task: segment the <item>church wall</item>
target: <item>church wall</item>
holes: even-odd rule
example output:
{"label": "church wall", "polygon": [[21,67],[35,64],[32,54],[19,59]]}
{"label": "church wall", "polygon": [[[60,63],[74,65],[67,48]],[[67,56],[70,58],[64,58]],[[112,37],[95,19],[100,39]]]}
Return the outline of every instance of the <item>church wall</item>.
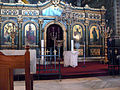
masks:
{"label": "church wall", "polygon": [[120,47],[119,42],[120,44],[120,1],[119,0],[115,0],[114,3],[114,9],[115,15],[114,13],[115,17],[115,22],[114,20],[115,24],[115,27],[116,31],[114,33],[116,34],[114,35],[115,41],[115,46]]}

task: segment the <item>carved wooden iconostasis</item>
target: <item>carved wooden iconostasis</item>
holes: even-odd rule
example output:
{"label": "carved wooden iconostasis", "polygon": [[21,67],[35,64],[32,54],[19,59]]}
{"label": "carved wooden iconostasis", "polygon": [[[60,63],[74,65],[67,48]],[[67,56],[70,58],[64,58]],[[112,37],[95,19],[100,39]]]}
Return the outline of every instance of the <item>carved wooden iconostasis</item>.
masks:
{"label": "carved wooden iconostasis", "polygon": [[[44,3],[32,4],[11,3],[0,3],[0,28],[1,26],[0,35],[1,35],[0,40],[0,48],[3,49],[24,49],[25,45],[30,45],[30,48],[35,49],[40,49],[41,47],[41,40],[44,40],[44,47],[49,46],[47,43],[49,43],[49,38],[51,31],[53,34],[53,32],[57,34],[57,39],[60,40],[64,40],[62,50],[71,50],[71,43],[72,39],[74,42],[73,49],[79,51],[79,56],[82,57],[84,56],[84,50],[85,52],[86,57],[104,57],[104,51],[105,43],[104,39],[105,21],[104,15],[105,13],[105,8],[103,7],[99,9],[91,8],[87,5],[84,7],[74,7],[70,4],[66,4],[63,2],[59,0],[49,0]],[[53,28],[55,28],[55,31],[53,31]]]}

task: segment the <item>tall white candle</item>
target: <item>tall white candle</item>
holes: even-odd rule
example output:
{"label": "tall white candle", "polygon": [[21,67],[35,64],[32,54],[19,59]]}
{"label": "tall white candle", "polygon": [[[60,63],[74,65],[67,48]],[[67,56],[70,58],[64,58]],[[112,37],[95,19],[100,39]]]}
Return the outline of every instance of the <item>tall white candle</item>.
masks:
{"label": "tall white candle", "polygon": [[[44,55],[44,40],[41,40],[41,55]],[[43,64],[44,60],[44,56],[41,56],[41,64]]]}
{"label": "tall white candle", "polygon": [[74,51],[74,40],[71,40],[71,51]]}

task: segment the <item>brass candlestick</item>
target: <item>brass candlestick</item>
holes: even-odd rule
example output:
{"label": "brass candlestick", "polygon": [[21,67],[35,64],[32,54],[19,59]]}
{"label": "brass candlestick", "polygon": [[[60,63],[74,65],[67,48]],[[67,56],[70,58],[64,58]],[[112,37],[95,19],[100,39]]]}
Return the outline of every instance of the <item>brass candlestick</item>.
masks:
{"label": "brass candlestick", "polygon": [[14,48],[14,41],[17,31],[16,33],[16,28],[14,22],[13,24],[13,28],[10,29],[10,34],[12,41],[12,48]]}
{"label": "brass candlestick", "polygon": [[107,27],[104,32],[105,42],[105,63],[109,62],[108,61],[107,49],[108,49],[107,43],[107,39],[110,38],[113,31],[112,28],[110,31],[109,27]]}

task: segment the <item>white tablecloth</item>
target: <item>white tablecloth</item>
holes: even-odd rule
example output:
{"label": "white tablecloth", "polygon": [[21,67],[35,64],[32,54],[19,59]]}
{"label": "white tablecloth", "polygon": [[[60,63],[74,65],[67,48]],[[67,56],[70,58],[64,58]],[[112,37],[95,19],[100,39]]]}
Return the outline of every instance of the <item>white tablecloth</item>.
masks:
{"label": "white tablecloth", "polygon": [[63,56],[64,54],[64,65],[65,67],[70,66],[74,67],[78,66],[78,56],[79,52],[77,51],[64,51]]}
{"label": "white tablecloth", "polygon": [[[29,50],[30,52],[30,73],[32,74],[36,73],[36,50]],[[0,50],[3,54],[8,55],[24,55],[26,50]],[[15,69],[14,72],[14,74],[24,74],[25,72],[25,70],[23,69]]]}

